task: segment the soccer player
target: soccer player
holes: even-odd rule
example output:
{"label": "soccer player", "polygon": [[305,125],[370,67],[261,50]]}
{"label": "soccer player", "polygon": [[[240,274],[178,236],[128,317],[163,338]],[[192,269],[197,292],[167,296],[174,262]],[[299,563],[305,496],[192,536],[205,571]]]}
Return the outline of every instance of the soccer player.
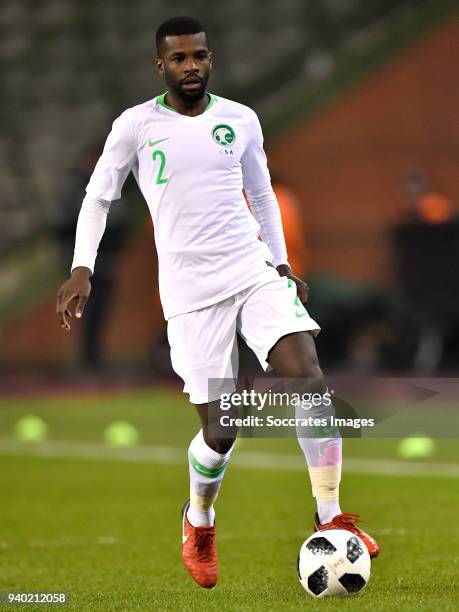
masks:
{"label": "soccer player", "polygon": [[[163,23],[156,32],[157,70],[167,83],[167,92],[124,112],[116,119],[88,185],[78,219],[71,275],[58,291],[57,314],[62,328],[70,330],[70,303],[76,301],[75,316],[80,318],[91,289],[90,278],[111,203],[119,198],[126,176],[132,171],[152,214],[159,265],[159,289],[168,331],[172,363],[200,417],[202,427],[189,446],[190,495],[182,510],[183,562],[194,580],[207,589],[217,584],[217,558],[214,503],[231,456],[235,435],[215,436],[212,430],[212,405],[237,377],[238,360],[236,334],[240,334],[266,370],[273,369],[282,377],[308,380],[309,388],[325,393],[326,387],[316,353],[314,337],[320,328],[304,309],[309,289],[289,268],[278,204],[272,189],[263,146],[262,131],[256,114],[249,107],[206,92],[213,61],[205,28],[192,17],[175,17]],[[375,540],[356,526],[357,515],[341,512],[338,497],[342,454],[340,437],[298,439],[307,461],[313,493],[317,503],[316,529],[346,528],[361,537],[373,557],[379,552]],[[212,390],[208,379],[221,379],[222,385]],[[247,207],[241,190],[245,189],[252,212]]]}

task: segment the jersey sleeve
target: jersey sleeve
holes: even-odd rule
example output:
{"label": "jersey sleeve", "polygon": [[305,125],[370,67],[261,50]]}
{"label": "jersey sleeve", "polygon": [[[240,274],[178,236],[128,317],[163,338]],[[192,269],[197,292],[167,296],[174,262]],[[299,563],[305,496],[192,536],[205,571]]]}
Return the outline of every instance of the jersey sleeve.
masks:
{"label": "jersey sleeve", "polygon": [[246,192],[263,186],[270,185],[270,176],[267,164],[267,159],[263,144],[263,136],[261,126],[257,116],[255,112],[251,111],[248,129],[248,140],[246,148],[241,158],[243,178],[243,185]]}
{"label": "jersey sleeve", "polygon": [[127,110],[120,115],[114,122],[105,144],[103,152],[96,165],[86,189],[88,196],[108,201],[120,199],[123,185],[136,160],[136,142],[132,122],[131,112]]}
{"label": "jersey sleeve", "polygon": [[272,262],[275,267],[282,264],[288,264],[286,247],[279,205],[271,184],[270,176],[267,164],[267,158],[263,146],[263,136],[259,120],[255,113],[251,111],[252,116],[249,126],[249,137],[247,145],[241,159],[243,179],[243,185],[253,215],[260,227],[260,236],[267,245],[272,255]]}
{"label": "jersey sleeve", "polygon": [[89,269],[92,275],[94,273],[95,263],[100,243],[106,227],[107,216],[110,208],[110,202],[101,199],[93,198],[86,196],[83,201],[80,211],[77,224],[75,242],[74,257],[71,267],[71,271],[78,267],[85,267]]}

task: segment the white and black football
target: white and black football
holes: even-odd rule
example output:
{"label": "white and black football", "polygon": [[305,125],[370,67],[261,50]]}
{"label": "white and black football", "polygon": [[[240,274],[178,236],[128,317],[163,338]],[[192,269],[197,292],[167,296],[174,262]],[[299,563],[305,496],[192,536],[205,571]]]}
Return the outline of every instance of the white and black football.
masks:
{"label": "white and black football", "polygon": [[297,568],[300,581],[305,590],[313,597],[322,597],[334,595],[346,595],[360,593],[365,587],[369,581],[371,569],[371,560],[366,547],[360,538],[347,530],[334,529],[314,533],[303,544],[299,552]]}

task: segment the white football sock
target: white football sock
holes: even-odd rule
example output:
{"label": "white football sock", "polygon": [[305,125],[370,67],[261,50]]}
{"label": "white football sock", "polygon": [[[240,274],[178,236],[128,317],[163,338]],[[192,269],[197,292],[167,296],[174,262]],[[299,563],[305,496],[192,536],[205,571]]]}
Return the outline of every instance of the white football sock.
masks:
{"label": "white football sock", "polygon": [[215,516],[213,504],[218,494],[221,484],[233,447],[225,454],[219,454],[208,446],[205,441],[201,429],[191,443],[189,448],[190,502],[187,517],[191,524],[196,527],[213,525]]}
{"label": "white football sock", "polygon": [[339,502],[339,485],[341,477],[342,438],[297,438],[307,460],[313,496],[315,497],[317,505],[317,510],[321,524],[327,523],[335,516],[341,513]]}
{"label": "white football sock", "polygon": [[340,505],[338,500],[322,501],[316,499],[317,505],[317,511],[319,518],[320,522],[322,525],[329,522],[336,516],[341,513]]}
{"label": "white football sock", "polygon": [[313,437],[314,431],[309,432],[312,437],[300,437],[308,431],[298,429],[298,441],[304,453],[309,470],[312,492],[317,504],[317,511],[321,524],[329,522],[337,515],[341,513],[339,502],[339,485],[341,477],[342,447],[342,440],[337,431],[337,437],[325,438]]}

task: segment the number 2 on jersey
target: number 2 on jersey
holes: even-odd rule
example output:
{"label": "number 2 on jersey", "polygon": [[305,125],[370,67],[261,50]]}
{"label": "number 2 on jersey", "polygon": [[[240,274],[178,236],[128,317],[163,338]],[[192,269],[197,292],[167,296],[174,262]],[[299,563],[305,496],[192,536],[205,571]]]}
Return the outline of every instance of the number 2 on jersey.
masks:
{"label": "number 2 on jersey", "polygon": [[158,156],[160,159],[160,165],[158,173],[156,179],[156,184],[159,185],[164,184],[168,182],[168,178],[163,178],[163,174],[166,161],[166,156],[162,150],[155,150],[151,155],[154,162]]}

